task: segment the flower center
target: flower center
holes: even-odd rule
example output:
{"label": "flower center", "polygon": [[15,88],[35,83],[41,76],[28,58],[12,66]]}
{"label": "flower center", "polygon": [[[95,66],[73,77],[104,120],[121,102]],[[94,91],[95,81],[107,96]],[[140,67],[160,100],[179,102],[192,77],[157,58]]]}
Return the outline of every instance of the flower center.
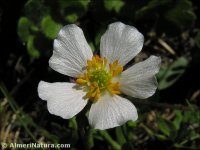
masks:
{"label": "flower center", "polygon": [[86,87],[87,91],[85,98],[88,98],[93,101],[97,101],[100,98],[101,94],[107,90],[111,95],[116,94],[120,94],[119,86],[119,82],[114,82],[113,80],[116,76],[120,75],[123,70],[123,67],[119,65],[118,61],[117,60],[107,65],[107,59],[105,58],[101,58],[97,55],[96,55],[92,57],[92,60],[88,60],[87,63],[86,72],[82,75],[81,75],[77,78],[76,83],[82,86]]}
{"label": "flower center", "polygon": [[98,87],[101,89],[99,90],[105,89],[107,86],[108,80],[110,79],[110,75],[109,74],[106,70],[102,69],[100,70],[96,70],[91,73],[90,77],[90,81],[94,83],[97,83]]}

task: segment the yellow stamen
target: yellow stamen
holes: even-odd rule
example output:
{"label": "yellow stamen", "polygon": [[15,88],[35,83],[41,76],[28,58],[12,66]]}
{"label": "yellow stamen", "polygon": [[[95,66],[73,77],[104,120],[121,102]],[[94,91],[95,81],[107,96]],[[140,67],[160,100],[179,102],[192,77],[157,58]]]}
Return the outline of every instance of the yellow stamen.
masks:
{"label": "yellow stamen", "polygon": [[86,72],[82,75],[80,75],[76,81],[77,84],[87,87],[88,91],[85,96],[85,98],[88,98],[93,101],[97,101],[100,97],[103,92],[107,90],[111,95],[118,94],[120,94],[120,86],[118,82],[113,82],[113,77],[115,77],[121,74],[123,70],[123,67],[119,65],[119,64],[118,60],[114,61],[114,62],[107,65],[107,61],[108,62],[106,58],[101,58],[97,55],[96,55],[92,57],[92,60],[87,60]]}
{"label": "yellow stamen", "polygon": [[122,73],[123,69],[123,67],[122,66],[118,66],[118,68],[117,66],[115,70],[113,70],[113,76],[116,76]]}
{"label": "yellow stamen", "polygon": [[79,84],[83,84],[87,83],[87,81],[83,79],[80,78],[76,80],[76,83]]}
{"label": "yellow stamen", "polygon": [[121,92],[119,90],[119,83],[117,82],[115,83],[109,83],[108,89],[111,94],[120,94]]}

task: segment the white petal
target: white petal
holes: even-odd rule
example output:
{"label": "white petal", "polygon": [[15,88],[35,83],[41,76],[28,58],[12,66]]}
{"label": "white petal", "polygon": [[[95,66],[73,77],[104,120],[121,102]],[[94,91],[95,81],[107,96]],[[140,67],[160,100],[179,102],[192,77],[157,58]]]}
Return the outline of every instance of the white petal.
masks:
{"label": "white petal", "polygon": [[135,107],[131,102],[126,99],[116,95],[112,96],[109,94],[105,94],[107,95],[102,96],[96,103],[92,104],[89,114],[89,122],[94,128],[102,130],[119,126],[130,120],[134,120],[133,121],[137,120],[138,116],[137,111]]}
{"label": "white petal", "polygon": [[47,101],[47,106],[50,113],[55,115],[60,116],[65,119],[67,119],[71,118],[81,111],[85,106],[86,105],[88,100],[84,100],[83,97],[85,94],[86,93],[81,90],[79,90],[74,86],[77,84],[71,83],[62,83],[58,82],[54,83],[49,83],[42,81],[41,80],[38,86],[38,93],[40,98]]}
{"label": "white petal", "polygon": [[87,60],[92,58],[93,54],[91,49],[88,44],[85,38],[82,30],[77,26],[73,24],[65,26],[60,30],[57,39],[54,40],[54,49],[53,54],[49,61],[49,64],[51,68],[59,72],[59,73],[73,77],[76,77],[82,74],[83,70],[87,63]]}
{"label": "white petal", "polygon": [[144,38],[142,34],[135,28],[131,26],[127,25],[124,24],[120,22],[118,22],[110,24],[108,29],[101,38],[100,48],[100,52],[102,57],[106,57],[109,61],[110,62],[114,62],[112,61],[118,60],[121,65],[123,66],[126,64],[138,54],[141,50],[143,46]]}
{"label": "white petal", "polygon": [[159,72],[161,61],[160,57],[152,56],[151,57],[144,61],[136,64],[129,68],[123,72],[122,73],[120,79],[120,90],[124,93],[128,95],[136,98],[140,98],[142,99],[147,98],[153,95],[155,92],[157,88],[157,81],[155,77],[155,74]]}

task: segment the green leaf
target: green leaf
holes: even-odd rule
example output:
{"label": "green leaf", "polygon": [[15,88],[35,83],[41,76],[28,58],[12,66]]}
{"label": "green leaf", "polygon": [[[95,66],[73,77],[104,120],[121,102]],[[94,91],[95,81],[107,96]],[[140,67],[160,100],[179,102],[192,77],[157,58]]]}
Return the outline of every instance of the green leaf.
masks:
{"label": "green leaf", "polygon": [[188,60],[184,57],[181,57],[179,58],[174,62],[168,66],[164,68],[161,68],[161,69],[158,75],[157,75],[159,82],[159,89],[162,90],[167,88],[174,84],[181,76],[185,71],[186,68],[188,64]]}
{"label": "green leaf", "polygon": [[90,0],[82,0],[78,1],[74,0],[67,0],[69,1],[63,0],[59,0],[58,3],[60,8],[59,12],[60,11],[61,16],[63,16],[67,21],[69,20],[73,20],[68,22],[73,22],[84,15],[87,11],[89,5],[88,5],[90,2]]}
{"label": "green leaf", "polygon": [[150,0],[148,3],[148,4],[141,8],[136,12],[138,16],[139,15],[144,15],[149,12],[157,8],[158,7],[162,7],[160,6],[168,5],[166,4],[170,1],[168,0]]}
{"label": "green leaf", "polygon": [[34,36],[29,36],[28,38],[27,45],[27,49],[29,54],[33,57],[37,58],[41,55],[40,54],[39,50],[35,48],[34,43],[34,38],[35,40]]}
{"label": "green leaf", "polygon": [[47,16],[43,18],[41,24],[42,31],[45,35],[47,37],[51,39],[54,39],[57,35],[59,31],[62,27],[62,25],[58,23],[55,22],[51,17],[52,16]]}
{"label": "green leaf", "polygon": [[33,23],[26,17],[21,17],[18,22],[18,35],[20,38],[22,42],[27,42],[28,40],[29,35],[30,37],[30,29],[32,25],[33,27]]}
{"label": "green leaf", "polygon": [[171,22],[177,26],[182,29],[189,26],[193,23],[196,18],[196,16],[193,10],[192,6],[192,2],[187,0],[180,0],[176,2],[174,6],[169,9],[170,10],[166,12],[165,15],[166,20],[170,21]]}
{"label": "green leaf", "polygon": [[176,130],[179,130],[180,128],[181,123],[183,118],[183,116],[180,110],[176,110],[174,111],[176,115],[176,116],[174,120],[173,121],[174,127],[175,125]]}
{"label": "green leaf", "polygon": [[163,134],[168,137],[170,137],[171,140],[174,140],[176,138],[177,132],[176,128],[173,123],[167,120],[160,118],[158,118],[157,125],[158,123],[158,127]]}
{"label": "green leaf", "polygon": [[[160,25],[157,30],[164,31],[167,33],[173,34],[177,35],[175,34],[179,33],[186,28],[190,27],[194,22],[196,18],[196,17],[192,4],[193,3],[189,0],[149,0],[149,2],[144,6],[138,10],[137,10],[136,14],[136,18],[139,19],[146,19],[150,17],[151,17],[151,19],[157,22],[158,25]],[[157,20],[158,19],[155,20],[155,18],[160,18]]]}
{"label": "green leaf", "polygon": [[191,133],[190,138],[191,142],[193,140],[200,139],[200,134],[196,132],[193,130]]}
{"label": "green leaf", "polygon": [[158,127],[165,135],[169,136],[170,134],[170,129],[168,125],[165,120],[164,120],[160,118],[159,120],[158,118]]}
{"label": "green leaf", "polygon": [[71,13],[73,14],[70,14],[66,16],[66,20],[70,23],[73,23],[77,21],[78,19],[78,15],[75,13]]}
{"label": "green leaf", "polygon": [[187,101],[188,105],[190,109],[190,111],[184,111],[183,113],[183,117],[182,122],[185,123],[192,124],[199,123],[200,118],[200,114],[199,110],[196,109],[198,108],[196,108],[191,104]]}
{"label": "green leaf", "polygon": [[124,5],[125,3],[121,0],[104,0],[104,5],[107,10],[110,11],[114,10],[115,12],[119,13],[119,12]]}
{"label": "green leaf", "polygon": [[155,134],[155,138],[156,136],[159,140],[163,141],[167,139],[168,138],[164,135],[160,134]]}
{"label": "green leaf", "polygon": [[80,8],[83,9],[81,8],[87,9],[88,6],[91,1],[92,0],[78,0],[80,1],[72,0],[67,0],[69,1],[63,0],[59,0],[58,2],[61,8],[71,8],[69,7],[74,8],[75,8],[76,11],[76,8]]}
{"label": "green leaf", "polygon": [[88,6],[88,4],[92,1],[90,0],[80,0],[80,2],[83,6],[86,10]]}
{"label": "green leaf", "polygon": [[45,0],[28,0],[26,3],[24,9],[26,10],[24,10],[27,17],[33,21],[34,23],[38,24],[44,16],[48,15],[50,12],[48,5],[45,2]]}

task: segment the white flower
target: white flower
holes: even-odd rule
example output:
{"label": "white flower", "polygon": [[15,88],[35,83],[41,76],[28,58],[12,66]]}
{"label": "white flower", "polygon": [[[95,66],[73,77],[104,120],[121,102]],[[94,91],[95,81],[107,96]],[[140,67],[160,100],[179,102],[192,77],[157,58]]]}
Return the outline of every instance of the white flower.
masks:
{"label": "white flower", "polygon": [[155,75],[159,71],[161,60],[159,57],[153,56],[142,62],[136,64],[124,71],[123,72],[123,67],[139,53],[143,47],[144,37],[136,28],[124,24],[120,22],[116,22],[109,25],[109,28],[101,38],[100,47],[100,57],[96,55],[93,56],[92,51],[87,42],[81,29],[74,24],[63,27],[60,31],[57,38],[54,41],[54,49],[53,54],[49,61],[50,67],[60,73],[71,77],[76,78],[76,83],[63,83],[59,82],[53,83],[49,83],[41,81],[38,86],[38,93],[40,98],[47,101],[47,104],[49,112],[67,119],[71,118],[81,111],[90,100],[93,102],[89,113],[89,122],[94,128],[103,130],[104,129],[112,128],[123,124],[129,120],[137,121],[138,115],[135,106],[130,101],[118,95],[122,93],[137,98],[144,99],[150,97],[155,93],[157,86]]}

